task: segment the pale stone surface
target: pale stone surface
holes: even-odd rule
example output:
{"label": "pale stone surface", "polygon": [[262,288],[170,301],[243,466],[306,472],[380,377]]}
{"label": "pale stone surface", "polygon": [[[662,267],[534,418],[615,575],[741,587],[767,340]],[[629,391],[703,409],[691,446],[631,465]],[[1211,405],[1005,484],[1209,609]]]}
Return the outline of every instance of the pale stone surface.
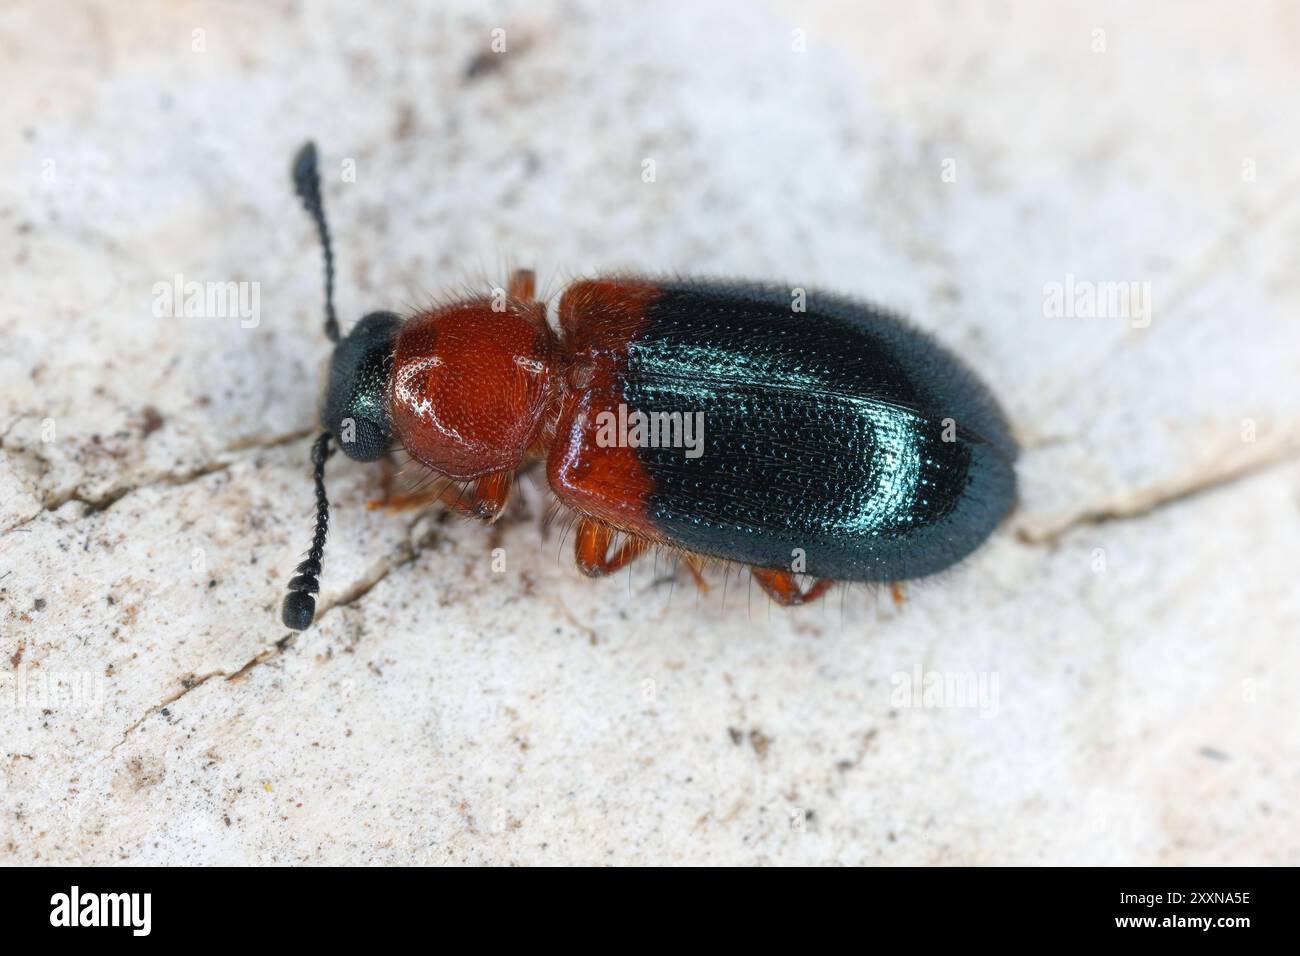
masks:
{"label": "pale stone surface", "polygon": [[[10,3],[0,14],[5,83],[0,150],[12,162],[0,196],[0,260],[11,264],[0,316],[0,855],[4,862],[303,862],[1300,863],[1295,794],[1300,787],[1300,588],[1300,276],[1300,143],[1291,100],[1300,18],[1292,4],[1005,5],[996,15],[944,4],[817,4],[517,4],[488,15],[475,5],[80,5],[51,30],[46,5]],[[335,509],[318,626],[289,642],[274,613],[310,526],[307,449],[324,343],[316,246],[286,182],[288,157],[308,135],[321,144],[340,261],[339,311],[410,307],[533,263],[552,294],[571,276],[615,269],[784,278],[894,305],[965,355],[1005,402],[1024,447],[1018,510],[978,555],[937,579],[908,586],[904,607],[862,589],[792,614],[773,609],[734,574],[705,598],[651,559],[609,582],[580,578],[534,471],[518,505],[496,531],[447,519],[367,513],[376,470],[335,460],[329,486]],[[155,285],[185,280],[258,283],[260,318],[156,316]],[[1149,282],[1150,319],[1045,315],[1048,284]],[[906,693],[915,674],[972,679],[973,706]],[[467,79],[495,27],[505,28],[509,52]]]}

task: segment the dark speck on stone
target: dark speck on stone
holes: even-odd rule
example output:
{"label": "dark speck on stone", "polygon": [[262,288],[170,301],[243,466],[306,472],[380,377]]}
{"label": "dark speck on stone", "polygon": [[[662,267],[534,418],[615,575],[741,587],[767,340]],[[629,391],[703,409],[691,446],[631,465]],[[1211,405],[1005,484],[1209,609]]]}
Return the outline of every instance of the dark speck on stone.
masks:
{"label": "dark speck on stone", "polygon": [[146,406],[141,413],[142,422],[141,426],[142,436],[146,438],[161,428],[164,423],[164,418],[154,406]]}
{"label": "dark speck on stone", "polygon": [[468,81],[476,80],[500,69],[502,65],[502,54],[489,51],[483,51],[470,60],[464,71],[464,79]]}

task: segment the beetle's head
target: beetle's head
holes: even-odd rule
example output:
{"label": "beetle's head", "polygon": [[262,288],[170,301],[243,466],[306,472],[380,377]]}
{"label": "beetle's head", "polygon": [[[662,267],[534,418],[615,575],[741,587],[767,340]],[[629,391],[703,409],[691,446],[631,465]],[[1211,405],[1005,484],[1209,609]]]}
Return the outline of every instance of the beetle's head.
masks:
{"label": "beetle's head", "polygon": [[344,453],[353,460],[369,462],[380,459],[390,448],[392,425],[388,401],[388,381],[392,365],[395,343],[402,319],[390,312],[372,312],[364,317],[336,346],[332,356],[321,415],[321,426],[333,436]]}

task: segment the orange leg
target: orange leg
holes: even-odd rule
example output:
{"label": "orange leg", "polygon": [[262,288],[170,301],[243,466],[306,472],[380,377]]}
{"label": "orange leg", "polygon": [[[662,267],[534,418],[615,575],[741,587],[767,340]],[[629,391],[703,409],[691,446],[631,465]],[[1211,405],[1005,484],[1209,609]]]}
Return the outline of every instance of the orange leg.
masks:
{"label": "orange leg", "polygon": [[438,483],[431,487],[409,494],[392,494],[386,491],[383,498],[367,501],[367,510],[384,510],[395,512],[414,510],[441,503],[466,515],[472,515],[471,506],[463,501],[464,489],[457,484],[444,485]]}
{"label": "orange leg", "polygon": [[[390,453],[383,456],[380,461],[381,502],[386,505],[393,497],[394,481],[397,473],[393,455]],[[368,506],[372,511],[377,503],[369,502]]]}
{"label": "orange leg", "polygon": [[579,520],[575,548],[576,561],[581,572],[590,577],[600,577],[614,572],[625,566],[645,551],[649,544],[648,540],[635,536],[628,535],[613,556],[607,555],[615,533],[609,526],[584,517]]}
{"label": "orange leg", "polygon": [[826,579],[818,579],[806,591],[802,591],[795,575],[789,572],[759,568],[751,568],[752,577],[772,599],[782,606],[793,606],[812,602],[823,595],[836,582]]}
{"label": "orange leg", "polygon": [[901,609],[904,603],[905,599],[903,588],[900,583],[895,582],[890,585],[891,595],[895,607]]}
{"label": "orange leg", "polygon": [[508,501],[513,485],[513,472],[506,470],[486,475],[478,480],[475,487],[472,510],[474,516],[492,523],[500,517]]}
{"label": "orange leg", "polygon": [[368,510],[382,509],[395,512],[413,510],[441,503],[467,516],[484,519],[491,523],[499,517],[508,501],[513,485],[513,472],[503,471],[484,476],[477,481],[471,495],[467,495],[465,488],[458,483],[445,484],[436,483],[429,488],[409,494],[392,494],[386,489],[383,499],[372,500],[367,503]]}
{"label": "orange leg", "polygon": [[702,575],[703,560],[699,555],[691,553],[685,553],[682,558],[693,579],[698,591],[702,594],[707,594],[712,589]]}
{"label": "orange leg", "polygon": [[389,454],[380,459],[380,497],[367,501],[367,510],[386,510],[397,512],[424,506],[431,504],[438,500],[446,493],[446,489],[436,486],[408,495],[395,493],[397,470],[392,454]]}
{"label": "orange leg", "polygon": [[535,274],[533,270],[523,269],[517,269],[512,273],[508,284],[507,293],[510,298],[520,299],[529,301],[533,300],[535,291]]}

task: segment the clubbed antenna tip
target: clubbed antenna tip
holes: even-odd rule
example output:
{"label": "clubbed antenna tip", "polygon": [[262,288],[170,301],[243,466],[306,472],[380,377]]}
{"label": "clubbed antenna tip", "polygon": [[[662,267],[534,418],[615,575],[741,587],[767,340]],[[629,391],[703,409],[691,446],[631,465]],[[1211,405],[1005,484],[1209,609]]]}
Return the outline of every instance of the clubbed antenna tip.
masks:
{"label": "clubbed antenna tip", "polygon": [[319,592],[319,578],[329,522],[329,506],[324,483],[325,464],[332,451],[330,444],[331,435],[326,431],[320,435],[312,446],[316,500],[316,520],[314,537],[306,559],[296,567],[296,576],[288,583],[288,592],[282,606],[282,622],[293,630],[305,630],[313,621],[315,609],[315,594]]}

